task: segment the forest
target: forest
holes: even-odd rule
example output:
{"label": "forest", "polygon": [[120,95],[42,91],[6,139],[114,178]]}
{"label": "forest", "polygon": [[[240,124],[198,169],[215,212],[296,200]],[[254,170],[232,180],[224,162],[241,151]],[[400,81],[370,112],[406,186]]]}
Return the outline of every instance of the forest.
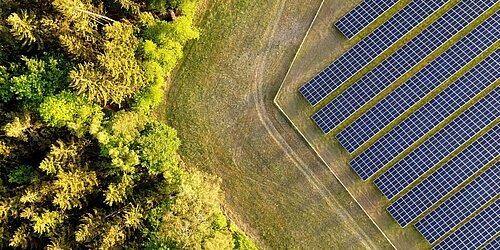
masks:
{"label": "forest", "polygon": [[0,248],[29,249],[255,249],[255,245],[228,220],[221,209],[223,199],[218,178],[189,167],[179,158],[177,151],[181,143],[175,129],[154,118],[153,111],[162,101],[169,76],[183,56],[183,50],[187,43],[196,40],[200,35],[194,24],[197,3],[193,0],[1,0],[0,5]]}

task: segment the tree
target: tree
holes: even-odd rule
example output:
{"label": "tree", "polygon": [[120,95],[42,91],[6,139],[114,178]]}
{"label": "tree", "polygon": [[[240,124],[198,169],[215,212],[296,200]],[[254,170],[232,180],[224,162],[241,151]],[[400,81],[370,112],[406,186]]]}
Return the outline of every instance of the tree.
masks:
{"label": "tree", "polygon": [[25,10],[21,10],[20,14],[12,13],[7,19],[8,24],[11,25],[11,32],[15,38],[22,42],[22,46],[28,46],[32,44],[38,42],[40,45],[39,36],[37,33],[37,25],[35,20],[34,15]]}
{"label": "tree", "polygon": [[136,147],[139,152],[142,165],[148,169],[149,173],[155,175],[160,174],[164,174],[167,179],[177,174],[179,161],[177,157],[176,153],[180,145],[180,141],[177,136],[177,132],[173,129],[162,123],[157,122],[153,122],[148,124],[137,141]]}
{"label": "tree", "polygon": [[82,137],[86,132],[97,133],[104,117],[100,107],[90,102],[83,97],[77,96],[69,92],[65,91],[56,95],[47,97],[40,106],[39,111],[42,120],[50,126],[59,128],[63,127],[67,127],[77,136]]}
{"label": "tree", "polygon": [[40,249],[143,249],[206,248],[228,249],[241,245],[220,209],[221,197],[218,179],[192,170],[176,155],[180,144],[176,130],[154,119],[152,115],[153,108],[162,100],[166,79],[183,55],[183,49],[187,42],[198,37],[199,33],[193,25],[195,2],[191,0],[170,0],[166,1],[134,0],[97,1],[89,0],[53,0],[47,1],[3,0],[0,6],[0,248]]}
{"label": "tree", "polygon": [[11,65],[9,69],[0,67],[0,101],[7,102],[14,99],[20,102],[26,107],[35,107],[43,101],[44,97],[56,94],[68,86],[68,75],[71,65],[63,56],[57,55],[45,54],[41,57],[35,57],[29,58],[25,56],[20,57],[22,64]]}
{"label": "tree", "polygon": [[134,35],[133,26],[115,22],[111,25],[104,26],[105,36],[105,41],[103,45],[104,53],[97,55],[97,64],[91,62],[78,65],[76,69],[70,72],[71,86],[80,95],[86,96],[90,100],[105,105],[109,103],[120,104],[127,98],[131,97],[135,93],[145,84],[144,79],[144,74],[135,57],[135,51],[138,45],[138,40]]}

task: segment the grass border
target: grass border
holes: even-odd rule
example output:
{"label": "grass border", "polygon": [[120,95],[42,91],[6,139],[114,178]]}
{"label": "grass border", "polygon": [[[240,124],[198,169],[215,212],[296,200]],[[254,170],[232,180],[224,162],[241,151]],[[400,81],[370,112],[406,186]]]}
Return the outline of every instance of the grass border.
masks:
{"label": "grass border", "polygon": [[295,124],[285,111],[283,110],[278,102],[278,97],[283,88],[285,82],[306,40],[319,14],[322,9],[325,0],[322,0],[317,10],[315,15],[308,28],[301,42],[285,75],[276,94],[273,99],[273,102],[280,111],[289,121],[293,127],[313,150],[316,155],[323,163],[328,169],[332,173],[349,195],[356,203],[360,207],[363,212],[381,233],[384,237],[394,249],[397,249],[390,239],[389,239],[385,233],[378,225],[368,213],[365,209],[347,188],[346,186],[340,179],[336,174],[330,167],[324,159],[314,148],[312,144],[304,135]]}

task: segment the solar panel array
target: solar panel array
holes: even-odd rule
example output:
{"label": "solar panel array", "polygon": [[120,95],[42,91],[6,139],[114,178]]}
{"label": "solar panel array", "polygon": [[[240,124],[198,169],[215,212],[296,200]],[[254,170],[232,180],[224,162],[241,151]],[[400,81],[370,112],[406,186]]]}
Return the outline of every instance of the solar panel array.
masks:
{"label": "solar panel array", "polygon": [[439,250],[440,249],[477,249],[500,231],[500,200],[497,199],[495,202],[483,210],[470,220],[464,224],[442,241],[437,244],[433,249]]}
{"label": "solar panel array", "polygon": [[431,244],[435,242],[449,231],[486,204],[499,194],[500,190],[500,163],[493,166],[480,175],[461,189],[451,197],[437,207],[431,212],[425,216],[414,225],[417,229]]}
{"label": "solar panel array", "polygon": [[500,237],[496,236],[498,237],[496,237],[490,242],[484,246],[485,247],[481,249],[484,250],[496,250],[500,249]]}
{"label": "solar panel array", "polygon": [[[400,86],[339,133],[335,136],[343,146],[351,153],[353,152],[388,125],[404,112],[410,108],[450,77],[481,53],[500,39],[500,30],[494,28],[500,26],[500,12],[491,17],[442,54]],[[495,60],[499,60],[498,56]]]}
{"label": "solar panel array", "polygon": [[427,18],[446,3],[449,2],[446,0],[414,0],[367,36],[331,64],[306,84],[300,88],[300,92],[307,100],[311,105],[315,105],[323,99],[339,86],[351,77],[412,29]]}
{"label": "solar panel array", "polygon": [[[389,168],[373,181],[389,200],[402,195],[386,209],[403,228],[413,223],[419,232],[437,249],[474,249],[484,245],[486,249],[500,249],[498,237],[500,230],[500,160],[500,49],[496,49],[457,79],[443,89],[442,85],[464,67],[500,43],[500,15],[498,0],[462,0],[457,2],[439,18],[312,116],[317,125],[327,134],[379,95],[382,99],[335,136],[350,154],[357,151],[379,133],[381,137],[348,163],[362,179],[366,180],[385,167]],[[300,91],[311,105],[317,104],[416,26],[449,1],[414,0],[302,87]],[[366,0],[335,24],[350,39],[398,1],[394,0],[379,1]],[[402,84],[383,97],[381,93],[428,56],[494,6],[497,11]]]}
{"label": "solar panel array", "polygon": [[410,70],[434,51],[487,10],[495,4],[498,0],[485,0],[481,1],[471,0],[462,0],[411,40],[386,59],[320,110],[311,117],[325,133],[329,132],[376,96],[383,90]]}
{"label": "solar panel array", "polygon": [[381,1],[371,0],[365,0],[338,21],[335,25],[344,35],[350,39],[354,37],[358,33],[366,27],[390,8],[396,4],[399,0],[385,0]]}
{"label": "solar panel array", "polygon": [[[500,116],[500,88],[497,87],[491,92],[437,132],[376,179],[375,183],[386,197],[392,197],[401,191],[467,141],[495,120]],[[424,124],[417,122],[411,123],[418,125],[425,126],[432,123],[432,120]],[[435,119],[433,115],[421,119]],[[413,127],[413,131],[418,130],[419,126]],[[411,130],[407,134],[413,134]],[[450,103],[454,100],[449,100]]]}
{"label": "solar panel array", "polygon": [[497,125],[446,163],[401,197],[390,205],[387,210],[392,216],[402,227],[406,226],[430,208],[464,182],[478,171],[500,155],[500,125]]}

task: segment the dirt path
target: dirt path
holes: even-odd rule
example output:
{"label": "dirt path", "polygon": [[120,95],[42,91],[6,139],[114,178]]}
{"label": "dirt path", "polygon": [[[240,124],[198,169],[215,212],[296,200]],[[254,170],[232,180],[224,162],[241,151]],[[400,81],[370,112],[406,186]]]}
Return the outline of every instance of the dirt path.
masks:
{"label": "dirt path", "polygon": [[275,15],[274,24],[270,25],[268,29],[265,33],[264,37],[269,38],[266,51],[256,58],[255,76],[254,82],[257,92],[254,96],[255,106],[261,125],[265,127],[268,133],[280,147],[288,158],[292,161],[295,167],[299,169],[315,189],[317,189],[333,211],[340,211],[339,215],[343,218],[343,221],[351,225],[355,233],[359,233],[362,238],[363,245],[368,249],[375,249],[376,245],[359,225],[344,206],[316,176],[314,173],[295,151],[278,130],[275,126],[281,126],[281,124],[275,125],[278,121],[270,117],[275,114],[276,110],[273,100],[269,95],[270,93],[269,88],[266,88],[265,76],[268,63],[269,57],[271,53],[272,42],[277,29],[279,28],[281,17],[283,13],[284,5],[289,1],[285,0],[280,0],[279,10]]}
{"label": "dirt path", "polygon": [[217,4],[211,7],[206,20],[202,25],[202,36],[186,54],[185,62],[175,76],[173,86],[168,95],[167,121],[178,130],[182,141],[181,154],[188,164],[216,174],[222,178],[222,184],[226,197],[225,209],[233,221],[253,238],[261,248],[280,249],[391,249],[390,245],[326,167],[291,126],[273,103],[273,99],[321,0],[292,1],[282,0],[256,2],[252,0],[214,0]]}

